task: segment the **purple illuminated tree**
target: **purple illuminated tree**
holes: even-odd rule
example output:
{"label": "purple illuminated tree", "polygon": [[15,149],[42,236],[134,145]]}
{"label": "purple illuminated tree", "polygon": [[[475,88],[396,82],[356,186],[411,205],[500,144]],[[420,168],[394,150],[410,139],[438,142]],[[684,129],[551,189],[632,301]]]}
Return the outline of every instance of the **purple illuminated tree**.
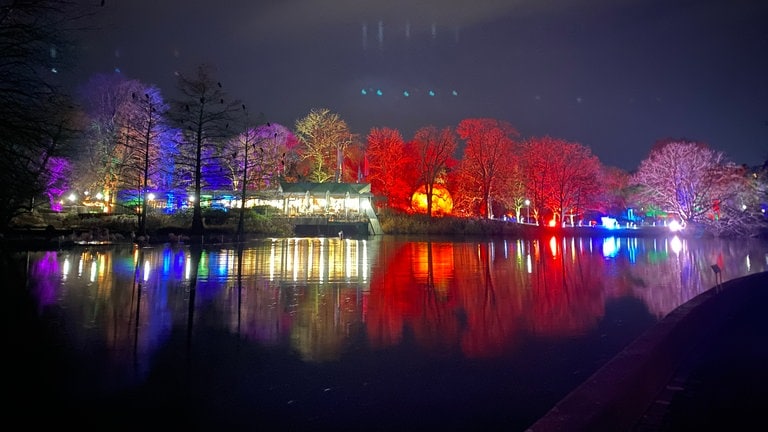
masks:
{"label": "purple illuminated tree", "polygon": [[49,167],[46,182],[46,193],[52,210],[61,212],[62,208],[61,200],[63,196],[69,188],[67,181],[70,173],[70,164],[66,158],[58,157],[51,157],[48,163]]}
{"label": "purple illuminated tree", "polygon": [[688,224],[701,227],[718,235],[731,233],[736,234],[748,232],[758,225],[759,211],[754,183],[748,178],[746,168],[728,161],[723,153],[711,149],[703,143],[684,140],[664,140],[655,145],[632,179],[633,184],[638,186],[640,200],[645,204],[658,206],[664,211],[678,214],[681,220]]}

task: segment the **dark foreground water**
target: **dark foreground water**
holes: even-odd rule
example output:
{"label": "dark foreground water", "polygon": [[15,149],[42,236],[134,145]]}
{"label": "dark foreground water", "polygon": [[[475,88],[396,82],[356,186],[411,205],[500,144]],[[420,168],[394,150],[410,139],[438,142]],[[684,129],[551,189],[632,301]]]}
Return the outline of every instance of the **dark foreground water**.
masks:
{"label": "dark foreground water", "polygon": [[71,427],[89,430],[159,429],[216,430],[524,430],[640,334],[679,305],[717,284],[711,265],[718,264],[723,280],[768,270],[768,243],[751,240],[689,240],[678,238],[557,238],[533,240],[428,240],[424,238],[381,236],[367,239],[301,238],[267,240],[249,243],[241,253],[230,245],[198,247],[171,245],[137,249],[132,246],[83,246],[65,250],[5,254],[3,263],[7,338],[4,386],[9,417],[31,427]]}

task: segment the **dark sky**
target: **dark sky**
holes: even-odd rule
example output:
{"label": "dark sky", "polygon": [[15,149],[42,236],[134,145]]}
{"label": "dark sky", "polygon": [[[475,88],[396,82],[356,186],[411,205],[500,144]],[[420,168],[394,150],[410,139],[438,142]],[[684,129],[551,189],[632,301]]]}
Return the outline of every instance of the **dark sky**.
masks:
{"label": "dark sky", "polygon": [[262,111],[268,120],[291,127],[313,108],[325,107],[339,114],[356,134],[366,136],[371,127],[397,127],[408,140],[420,126],[454,126],[467,117],[492,117],[510,122],[524,137],[548,135],[588,145],[603,163],[632,171],[659,138],[681,138],[700,141],[724,152],[734,162],[756,165],[768,158],[768,1],[754,0],[224,0],[105,0],[105,6],[97,8],[97,28],[87,33],[77,74],[85,81],[90,73],[119,70],[124,76],[159,86],[167,99],[174,96],[177,72],[191,73],[199,62],[216,65],[220,80],[232,98],[243,100],[252,112]]}

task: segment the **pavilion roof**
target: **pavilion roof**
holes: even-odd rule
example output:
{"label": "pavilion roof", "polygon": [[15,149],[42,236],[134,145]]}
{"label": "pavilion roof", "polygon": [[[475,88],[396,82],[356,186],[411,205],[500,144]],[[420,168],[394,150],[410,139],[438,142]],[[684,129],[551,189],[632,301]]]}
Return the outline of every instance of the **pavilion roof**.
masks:
{"label": "pavilion roof", "polygon": [[325,196],[326,192],[330,196],[339,197],[349,195],[349,196],[370,195],[371,191],[370,183],[340,183],[330,182],[324,183],[302,182],[292,183],[280,182],[280,192],[285,195],[306,195],[306,193],[316,196]]}

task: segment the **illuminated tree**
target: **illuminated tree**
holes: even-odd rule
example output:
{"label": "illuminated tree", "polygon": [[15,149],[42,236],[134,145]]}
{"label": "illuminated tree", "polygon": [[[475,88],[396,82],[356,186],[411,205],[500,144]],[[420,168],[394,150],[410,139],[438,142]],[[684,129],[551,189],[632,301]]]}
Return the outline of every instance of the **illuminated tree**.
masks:
{"label": "illuminated tree", "polygon": [[45,187],[52,177],[50,159],[65,154],[76,131],[76,122],[71,101],[55,83],[55,74],[68,66],[63,60],[69,58],[70,38],[78,25],[76,17],[80,13],[72,2],[57,0],[1,2],[0,7],[0,90],[0,182],[3,186],[0,192],[0,223],[4,228],[17,214],[33,209],[40,204],[48,204]]}
{"label": "illuminated tree", "polygon": [[233,191],[239,191],[242,187],[242,175],[245,164],[245,150],[248,146],[247,190],[261,191],[276,188],[281,178],[284,178],[289,160],[295,160],[295,154],[298,143],[297,139],[290,130],[280,124],[268,122],[257,126],[249,127],[246,131],[227,141],[222,153],[221,164],[226,167]]}
{"label": "illuminated tree", "polygon": [[317,108],[311,110],[307,116],[297,121],[295,126],[296,134],[301,145],[299,151],[300,159],[309,163],[309,167],[307,175],[309,181],[320,183],[331,181],[341,182],[343,178],[343,162],[349,146],[353,141],[353,137],[345,121],[337,114],[326,108]]}
{"label": "illuminated tree", "polygon": [[602,166],[599,178],[601,187],[599,191],[600,197],[595,201],[600,206],[599,210],[612,215],[617,215],[623,212],[627,208],[630,194],[630,175],[625,171],[616,167]]}
{"label": "illuminated tree", "polygon": [[138,221],[138,230],[142,235],[146,235],[147,204],[150,187],[150,176],[157,173],[157,163],[160,159],[160,143],[167,131],[164,124],[165,120],[164,115],[168,108],[164,102],[159,90],[155,87],[148,87],[143,95],[132,94],[133,109],[127,124],[128,129],[127,136],[133,139],[126,139],[127,153],[131,155],[131,163],[128,167],[127,177],[137,186],[138,198],[140,209]]}
{"label": "illuminated tree", "polygon": [[576,214],[592,204],[599,190],[598,184],[600,165],[599,161],[588,148],[580,144],[546,136],[528,140],[523,147],[523,169],[532,211],[538,220],[543,209],[548,210],[556,223],[562,223],[565,216],[575,217]]}
{"label": "illuminated tree", "polygon": [[137,81],[127,80],[119,74],[108,75],[98,74],[91,77],[87,83],[80,88],[78,97],[83,108],[87,123],[80,152],[73,160],[75,166],[73,184],[80,190],[101,191],[113,200],[117,189],[123,163],[117,150],[120,142],[120,125],[124,123],[121,119],[132,93],[141,90]]}
{"label": "illuminated tree", "polygon": [[415,162],[416,171],[419,175],[420,182],[424,185],[427,198],[427,216],[432,217],[432,204],[434,186],[444,178],[448,169],[454,164],[453,155],[457,146],[456,135],[450,127],[439,129],[433,125],[420,128],[415,134],[414,139],[410,144],[416,157]]}
{"label": "illuminated tree", "polygon": [[[159,91],[156,87],[147,86],[136,80],[125,79],[121,74],[99,74],[93,76],[80,90],[79,95],[87,123],[80,151],[74,160],[75,169],[73,182],[80,191],[102,192],[108,209],[114,208],[118,190],[136,190],[138,195],[130,200],[139,204],[144,197],[140,192],[145,182],[141,179],[145,164],[142,155],[147,156],[146,163],[157,152],[166,108]],[[151,173],[147,163],[147,177]]]}
{"label": "illuminated tree", "polygon": [[723,153],[711,149],[702,143],[683,140],[665,140],[656,144],[647,158],[642,161],[637,173],[633,177],[633,183],[639,186],[639,195],[645,204],[655,205],[667,212],[676,213],[686,224],[699,225],[716,234],[748,232],[759,218],[759,211],[755,183],[750,181],[745,168],[727,161]]}
{"label": "illuminated tree", "polygon": [[402,136],[398,130],[387,128],[374,128],[368,133],[366,154],[370,170],[368,178],[371,184],[371,190],[375,195],[384,197],[388,207],[405,209],[409,206],[413,187],[408,175],[412,171],[407,168],[413,164]]}
{"label": "illuminated tree", "polygon": [[369,172],[366,156],[365,143],[360,140],[358,135],[353,135],[352,140],[346,151],[346,156],[343,161],[342,182],[351,183],[360,183],[367,182],[366,179]]}
{"label": "illuminated tree", "polygon": [[170,118],[182,133],[182,141],[178,143],[183,150],[180,154],[180,162],[191,167],[193,176],[193,214],[191,230],[195,234],[202,234],[204,230],[200,198],[203,185],[203,168],[212,166],[218,161],[219,149],[235,132],[229,126],[230,122],[234,123],[234,114],[241,111],[242,104],[237,101],[228,101],[220,83],[215,80],[213,68],[207,65],[199,65],[192,76],[179,74],[178,87],[181,97],[171,102]]}
{"label": "illuminated tree", "polygon": [[467,142],[459,169],[464,173],[462,184],[471,191],[473,195],[479,197],[480,206],[479,211],[482,216],[489,218],[493,217],[492,200],[502,194],[502,187],[511,175],[510,168],[515,166],[513,162],[514,154],[514,139],[520,135],[509,123],[488,118],[462,120],[457,127],[458,136]]}

